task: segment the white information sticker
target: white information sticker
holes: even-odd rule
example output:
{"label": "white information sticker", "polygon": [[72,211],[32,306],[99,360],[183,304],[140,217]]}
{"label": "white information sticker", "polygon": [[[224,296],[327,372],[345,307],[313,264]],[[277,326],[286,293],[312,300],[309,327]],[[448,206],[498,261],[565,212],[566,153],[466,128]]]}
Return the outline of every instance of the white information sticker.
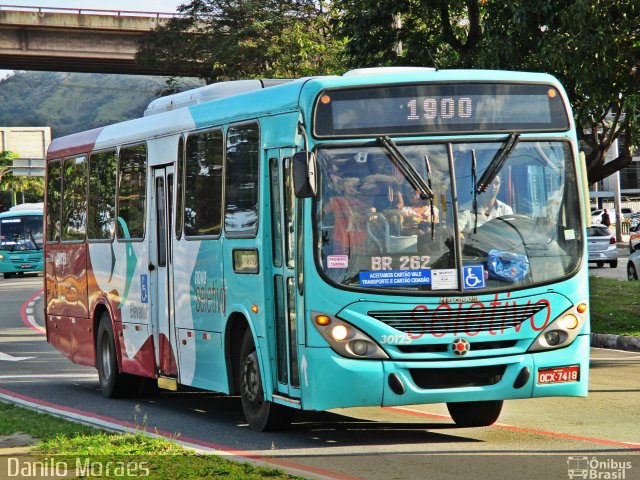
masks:
{"label": "white information sticker", "polygon": [[329,255],[327,258],[327,268],[348,268],[349,262],[349,257],[346,255]]}
{"label": "white information sticker", "polygon": [[433,269],[432,272],[432,290],[441,290],[456,289],[458,288],[457,271],[456,269]]}
{"label": "white information sticker", "polygon": [[575,230],[571,229],[567,229],[569,230],[564,230],[565,241],[566,240],[575,240]]}

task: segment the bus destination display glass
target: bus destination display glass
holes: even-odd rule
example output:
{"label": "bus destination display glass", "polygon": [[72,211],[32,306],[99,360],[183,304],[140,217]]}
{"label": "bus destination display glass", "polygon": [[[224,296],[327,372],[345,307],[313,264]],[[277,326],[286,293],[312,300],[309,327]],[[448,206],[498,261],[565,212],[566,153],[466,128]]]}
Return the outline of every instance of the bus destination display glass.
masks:
{"label": "bus destination display glass", "polygon": [[352,89],[326,90],[319,95],[315,110],[315,134],[319,137],[394,134],[411,134],[465,132],[544,131],[560,131],[568,129],[569,123],[561,96],[555,88],[545,85],[467,83],[463,84],[438,84],[372,87]]}

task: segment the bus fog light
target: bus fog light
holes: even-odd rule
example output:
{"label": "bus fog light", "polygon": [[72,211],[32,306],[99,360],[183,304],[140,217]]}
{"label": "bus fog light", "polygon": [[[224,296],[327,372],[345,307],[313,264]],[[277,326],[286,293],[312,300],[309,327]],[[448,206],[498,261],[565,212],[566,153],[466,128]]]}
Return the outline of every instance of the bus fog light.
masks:
{"label": "bus fog light", "polygon": [[545,339],[548,345],[553,346],[558,345],[560,341],[560,334],[557,330],[552,330],[545,333]]}
{"label": "bus fog light", "polygon": [[578,327],[579,323],[579,322],[578,318],[574,315],[572,314],[568,314],[563,317],[559,322],[559,326],[564,329],[574,330],[574,329]]}
{"label": "bus fog light", "polygon": [[348,329],[343,325],[336,325],[331,331],[332,336],[334,340],[338,341],[342,341],[346,339],[348,335]]}
{"label": "bus fog light", "polygon": [[368,342],[367,342],[363,340],[354,340],[349,343],[349,346],[352,351],[355,355],[362,356],[366,355],[367,352],[369,347],[368,346]]}

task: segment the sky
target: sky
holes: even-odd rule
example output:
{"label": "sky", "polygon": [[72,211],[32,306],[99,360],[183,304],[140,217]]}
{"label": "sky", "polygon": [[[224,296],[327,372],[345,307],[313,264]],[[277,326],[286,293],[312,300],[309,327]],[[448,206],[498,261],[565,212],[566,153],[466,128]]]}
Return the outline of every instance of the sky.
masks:
{"label": "sky", "polygon": [[[88,9],[111,10],[154,12],[170,13],[175,12],[179,5],[185,3],[189,3],[189,0],[110,0],[106,2],[103,0],[13,0],[5,2],[0,0],[0,8],[11,9],[3,7],[3,5],[30,6],[57,8],[72,8],[76,9],[81,8]],[[0,80],[11,74],[12,70],[0,70]]]}

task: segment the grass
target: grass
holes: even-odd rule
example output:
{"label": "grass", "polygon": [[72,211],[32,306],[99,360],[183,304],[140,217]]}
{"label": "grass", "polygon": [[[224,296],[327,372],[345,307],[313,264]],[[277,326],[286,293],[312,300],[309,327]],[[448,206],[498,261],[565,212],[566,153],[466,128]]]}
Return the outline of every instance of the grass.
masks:
{"label": "grass", "polygon": [[40,440],[33,450],[33,461],[55,458],[55,462],[64,462],[76,475],[104,478],[121,478],[127,470],[136,476],[158,480],[207,479],[211,478],[229,480],[287,480],[302,479],[270,467],[257,467],[244,463],[233,462],[214,455],[199,455],[165,439],[150,438],[142,433],[131,434],[113,433],[67,421],[50,415],[36,412],[10,404],[0,402],[0,435],[26,433]]}
{"label": "grass", "polygon": [[589,277],[590,286],[591,330],[594,333],[608,333],[621,335],[640,336],[640,291],[638,282],[623,281],[593,276]]}

